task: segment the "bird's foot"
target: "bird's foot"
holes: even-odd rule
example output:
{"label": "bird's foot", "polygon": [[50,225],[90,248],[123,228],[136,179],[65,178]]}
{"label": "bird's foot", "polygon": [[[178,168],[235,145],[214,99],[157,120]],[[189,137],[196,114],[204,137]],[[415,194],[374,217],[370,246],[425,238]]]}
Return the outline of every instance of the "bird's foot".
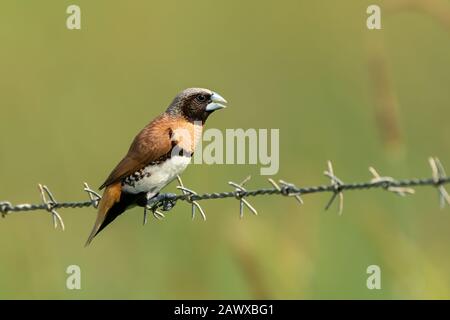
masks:
{"label": "bird's foot", "polygon": [[144,209],[144,219],[143,224],[146,225],[148,218],[148,214],[147,210],[151,210],[154,217],[159,220],[163,219],[166,215],[158,209],[160,209],[163,211],[167,211],[171,210],[174,206],[176,201],[175,199],[177,195],[172,193],[166,193],[164,194],[158,194],[148,199],[146,205]]}

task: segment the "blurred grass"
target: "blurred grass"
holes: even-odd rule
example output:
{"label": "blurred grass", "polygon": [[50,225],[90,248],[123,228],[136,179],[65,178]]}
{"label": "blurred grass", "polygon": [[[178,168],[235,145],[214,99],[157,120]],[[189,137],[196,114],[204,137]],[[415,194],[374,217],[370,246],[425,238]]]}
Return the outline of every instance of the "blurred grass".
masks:
{"label": "blurred grass", "polygon": [[[114,3],[104,0],[76,0],[82,9],[82,31],[68,31],[65,27],[65,8],[74,1],[8,1],[0,3],[0,88],[1,98],[0,155],[0,198],[15,202],[38,202],[37,182],[48,184],[60,200],[84,199],[82,181],[98,186],[127,149],[136,132],[168,105],[175,93],[186,87],[201,86],[219,91],[230,103],[230,109],[213,115],[206,125],[219,128],[280,128],[280,177],[303,186],[327,182],[321,175],[328,158],[334,161],[336,173],[346,181],[368,180],[367,166],[373,165],[382,173],[400,178],[429,176],[426,157],[437,154],[445,163],[450,163],[449,139],[450,127],[445,121],[450,115],[449,31],[431,15],[417,10],[403,10],[391,15],[383,14],[382,31],[368,31],[365,27],[367,1],[331,2],[327,1],[191,2],[139,1]],[[190,208],[180,203],[164,221],[152,221],[145,227],[141,227],[141,210],[135,208],[120,218],[87,249],[82,247],[96,215],[93,209],[61,211],[68,228],[64,233],[52,231],[50,217],[44,213],[12,215],[0,223],[0,298],[154,298],[420,298],[450,298],[450,260],[447,253],[449,213],[438,209],[435,190],[421,188],[413,198],[403,199],[377,191],[347,195],[344,216],[322,211],[328,195],[309,196],[302,208],[292,199],[258,198],[251,201],[261,214],[238,220],[238,203],[230,199],[204,202],[208,222],[190,221]],[[384,147],[374,113],[375,100],[369,65],[370,42],[383,38],[391,85],[397,98],[403,156],[393,158]],[[258,177],[258,166],[193,165],[182,175],[185,183],[199,192],[227,189],[226,180],[240,180],[250,173],[255,177],[249,186],[267,185],[266,177]],[[82,291],[65,290],[66,266],[79,264],[82,271]],[[366,267],[374,263],[382,268],[382,291],[366,290]]]}

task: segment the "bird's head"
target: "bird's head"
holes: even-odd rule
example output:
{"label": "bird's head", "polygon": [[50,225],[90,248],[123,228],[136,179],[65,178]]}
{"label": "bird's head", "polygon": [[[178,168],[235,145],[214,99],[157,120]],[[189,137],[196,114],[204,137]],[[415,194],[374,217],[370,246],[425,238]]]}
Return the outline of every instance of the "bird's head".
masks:
{"label": "bird's head", "polygon": [[222,96],[208,89],[200,88],[190,88],[184,90],[177,95],[167,110],[167,113],[174,115],[180,115],[191,121],[200,121],[204,122],[212,112],[226,107],[225,105],[227,102]]}

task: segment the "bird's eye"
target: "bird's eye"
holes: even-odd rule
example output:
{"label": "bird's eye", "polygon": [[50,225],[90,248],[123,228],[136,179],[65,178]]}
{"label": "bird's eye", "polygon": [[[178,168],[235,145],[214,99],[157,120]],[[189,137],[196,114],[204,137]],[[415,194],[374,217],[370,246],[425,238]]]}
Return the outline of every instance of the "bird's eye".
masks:
{"label": "bird's eye", "polygon": [[198,94],[197,99],[199,102],[203,102],[206,101],[206,96],[204,95],[199,95]]}

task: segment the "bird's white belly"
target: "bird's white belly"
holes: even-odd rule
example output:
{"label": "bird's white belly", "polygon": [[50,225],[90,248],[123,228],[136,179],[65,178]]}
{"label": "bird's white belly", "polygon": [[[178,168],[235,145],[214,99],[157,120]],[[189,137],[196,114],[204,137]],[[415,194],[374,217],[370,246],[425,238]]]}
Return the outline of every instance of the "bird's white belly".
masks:
{"label": "bird's white belly", "polygon": [[140,179],[130,184],[124,183],[122,187],[123,191],[134,194],[143,192],[156,194],[169,183],[175,179],[177,175],[181,174],[186,168],[190,162],[191,158],[182,156],[172,156],[171,158],[166,160],[160,164],[147,166],[143,170],[143,177]]}

